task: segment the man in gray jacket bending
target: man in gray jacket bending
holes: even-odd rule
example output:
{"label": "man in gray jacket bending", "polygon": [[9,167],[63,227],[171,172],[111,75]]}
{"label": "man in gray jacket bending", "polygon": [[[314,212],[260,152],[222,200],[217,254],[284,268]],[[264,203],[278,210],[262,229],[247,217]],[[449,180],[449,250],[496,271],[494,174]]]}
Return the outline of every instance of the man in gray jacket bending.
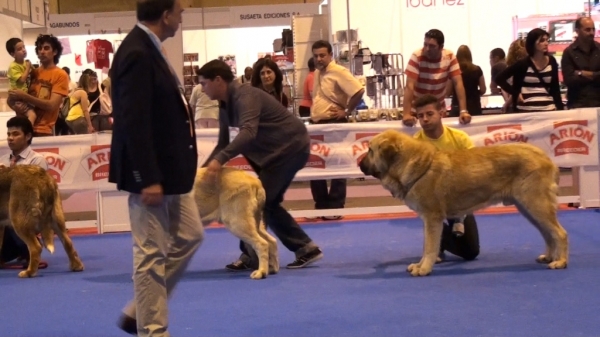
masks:
{"label": "man in gray jacket bending", "polygon": [[[215,181],[223,165],[240,154],[244,156],[256,172],[266,192],[266,201],[264,213],[265,223],[281,241],[286,248],[295,253],[296,260],[287,265],[288,269],[302,268],[322,258],[323,254],[320,249],[281,205],[285,193],[297,172],[305,166],[310,152],[310,141],[307,129],[301,120],[292,115],[275,99],[263,90],[234,81],[234,76],[229,66],[224,61],[214,60],[207,63],[198,71],[199,81],[206,95],[220,102],[218,143],[212,153],[204,164],[207,168],[205,179]],[[237,271],[257,267],[257,261],[252,261],[245,245],[242,241],[239,246],[243,253],[238,260],[226,266],[227,269]]]}

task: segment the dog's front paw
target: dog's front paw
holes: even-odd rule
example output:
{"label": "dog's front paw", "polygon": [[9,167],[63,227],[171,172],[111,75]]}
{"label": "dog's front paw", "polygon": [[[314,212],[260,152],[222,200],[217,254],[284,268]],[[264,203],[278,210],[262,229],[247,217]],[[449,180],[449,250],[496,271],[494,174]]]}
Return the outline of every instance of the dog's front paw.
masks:
{"label": "dog's front paw", "polygon": [[35,272],[31,272],[27,270],[25,270],[20,272],[19,271],[18,277],[21,278],[29,278],[37,276]]}
{"label": "dog's front paw", "polygon": [[259,270],[255,270],[255,271],[251,273],[250,278],[253,279],[263,279],[267,277],[267,273],[263,271]]}
{"label": "dog's front paw", "polygon": [[548,264],[548,268],[553,269],[566,269],[567,267],[567,261],[565,260],[556,260],[558,261],[554,261]]}
{"label": "dog's front paw", "polygon": [[79,272],[84,270],[84,266],[82,262],[78,257],[77,259],[71,262],[70,263],[70,270],[74,272]]}
{"label": "dog's front paw", "polygon": [[548,255],[547,255],[543,254],[536,258],[536,262],[540,263],[547,264],[553,261],[552,260]]}
{"label": "dog's front paw", "polygon": [[412,264],[408,266],[407,271],[410,272],[412,276],[426,276],[430,274],[432,270],[431,268],[425,268],[421,266],[423,265],[417,264]]}
{"label": "dog's front paw", "polygon": [[415,263],[408,265],[407,270],[407,272],[411,272],[411,274],[414,269],[419,269],[420,265],[420,263]]}

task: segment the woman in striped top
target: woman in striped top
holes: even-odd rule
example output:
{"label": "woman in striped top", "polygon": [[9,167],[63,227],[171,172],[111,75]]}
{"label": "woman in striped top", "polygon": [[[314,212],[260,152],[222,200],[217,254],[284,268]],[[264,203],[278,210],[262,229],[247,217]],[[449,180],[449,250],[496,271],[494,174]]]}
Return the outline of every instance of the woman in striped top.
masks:
{"label": "woman in striped top", "polygon": [[[558,76],[558,64],[555,58],[548,54],[548,42],[549,34],[544,30],[537,28],[530,31],[527,36],[525,44],[528,56],[512,65],[507,68],[497,76],[496,83],[505,91],[511,95],[513,108],[517,112],[530,112],[560,110],[564,110],[564,105],[561,97]],[[513,78],[512,84],[509,84],[508,79]]]}

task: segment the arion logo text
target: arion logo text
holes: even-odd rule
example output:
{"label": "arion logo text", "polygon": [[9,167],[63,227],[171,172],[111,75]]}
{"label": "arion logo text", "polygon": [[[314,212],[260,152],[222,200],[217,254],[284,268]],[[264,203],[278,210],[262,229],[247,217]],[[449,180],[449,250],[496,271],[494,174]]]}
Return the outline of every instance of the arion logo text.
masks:
{"label": "arion logo text", "polygon": [[331,155],[331,147],[324,142],[324,135],[310,135],[311,142],[310,149],[310,154],[307,162],[305,166],[307,168],[314,168],[325,169],[326,167],[327,158]]}
{"label": "arion logo text", "polygon": [[488,126],[487,129],[488,135],[484,139],[484,146],[488,146],[506,143],[520,142],[524,143],[528,142],[528,138],[522,131],[522,126],[519,124],[509,124],[505,125],[496,125]]}
{"label": "arion logo text", "polygon": [[86,171],[92,178],[93,182],[94,181],[100,180],[108,178],[109,171],[110,151],[110,145],[91,145],[91,153],[83,158],[81,164]]}
{"label": "arion logo text", "polygon": [[557,157],[563,155],[572,154],[589,155],[589,148],[596,136],[596,133],[589,129],[587,120],[571,120],[573,121],[555,122],[554,125],[554,129],[550,136],[550,144],[554,151],[554,155]]}
{"label": "arion logo text", "polygon": [[241,170],[254,172],[253,168],[252,167],[248,162],[244,156],[240,155],[228,161],[224,166],[229,167],[235,168]]}
{"label": "arion logo text", "polygon": [[368,152],[369,144],[370,140],[379,133],[370,132],[372,133],[355,133],[355,142],[352,143],[351,148],[353,158],[356,162],[357,166],[359,165],[361,160],[365,157]]}
{"label": "arion logo text", "polygon": [[37,148],[33,150],[43,155],[44,155],[48,168],[48,173],[54,178],[57,183],[60,183],[62,179],[65,175],[72,163],[67,159],[59,154],[59,148]]}

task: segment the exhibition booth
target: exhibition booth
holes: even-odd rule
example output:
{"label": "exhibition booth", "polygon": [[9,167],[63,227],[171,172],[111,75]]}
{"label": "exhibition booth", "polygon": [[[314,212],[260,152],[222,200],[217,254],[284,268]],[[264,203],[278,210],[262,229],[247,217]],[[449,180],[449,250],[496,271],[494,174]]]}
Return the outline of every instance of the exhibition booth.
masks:
{"label": "exhibition booth", "polygon": [[[112,13],[50,14],[46,32],[55,36],[59,39],[63,47],[63,51],[58,66],[70,68],[71,74],[71,81],[77,82],[83,71],[89,68],[96,71],[100,82],[108,76],[108,72],[115,52],[126,35],[137,23],[135,12],[115,12]],[[183,83],[183,44],[181,30],[178,30],[174,37],[166,40],[163,44],[168,59],[176,71],[179,78]],[[28,54],[34,64],[35,58],[35,40],[40,33],[39,29],[31,29],[25,28],[23,32],[24,40]],[[201,15],[193,19],[202,20]]]}
{"label": "exhibition booth", "polygon": [[[296,15],[319,14],[319,3],[300,3],[263,6],[249,6],[214,8],[191,8],[184,11],[182,19],[182,26],[174,38],[167,39],[163,44],[168,58],[186,88],[188,96],[195,83],[193,69],[213,59],[227,60],[236,76],[241,76],[244,68],[252,65],[261,56],[274,53],[274,40],[281,39],[283,29],[291,29],[291,18]],[[63,45],[63,53],[59,66],[70,68],[72,81],[76,81],[84,70],[89,68],[97,71],[100,82],[108,75],[108,70],[114,54],[125,36],[136,24],[135,12],[115,12],[109,13],[53,14],[49,16],[48,32],[58,37]],[[29,55],[35,55],[34,45],[35,39],[40,32],[39,29],[25,29],[23,34]],[[101,48],[110,62],[101,64],[95,61],[94,53],[100,55],[100,44],[110,47]]]}
{"label": "exhibition booth", "polygon": [[536,21],[538,25],[548,27],[549,17],[566,14],[581,15],[588,12],[587,1],[579,0],[516,0],[494,1],[460,0],[383,0],[375,2],[360,0],[328,0],[331,25],[331,30],[335,32],[349,29],[356,30],[357,40],[361,41],[361,47],[370,49],[371,53],[399,53],[403,55],[405,66],[413,52],[422,47],[424,35],[428,30],[435,28],[441,30],[445,36],[445,48],[455,52],[460,45],[467,45],[471,50],[474,63],[482,68],[487,83],[489,86],[491,68],[489,62],[489,52],[495,48],[502,48],[506,53],[511,42],[517,38],[519,32],[528,31],[529,25],[517,19],[533,16],[542,16],[547,19]]}

